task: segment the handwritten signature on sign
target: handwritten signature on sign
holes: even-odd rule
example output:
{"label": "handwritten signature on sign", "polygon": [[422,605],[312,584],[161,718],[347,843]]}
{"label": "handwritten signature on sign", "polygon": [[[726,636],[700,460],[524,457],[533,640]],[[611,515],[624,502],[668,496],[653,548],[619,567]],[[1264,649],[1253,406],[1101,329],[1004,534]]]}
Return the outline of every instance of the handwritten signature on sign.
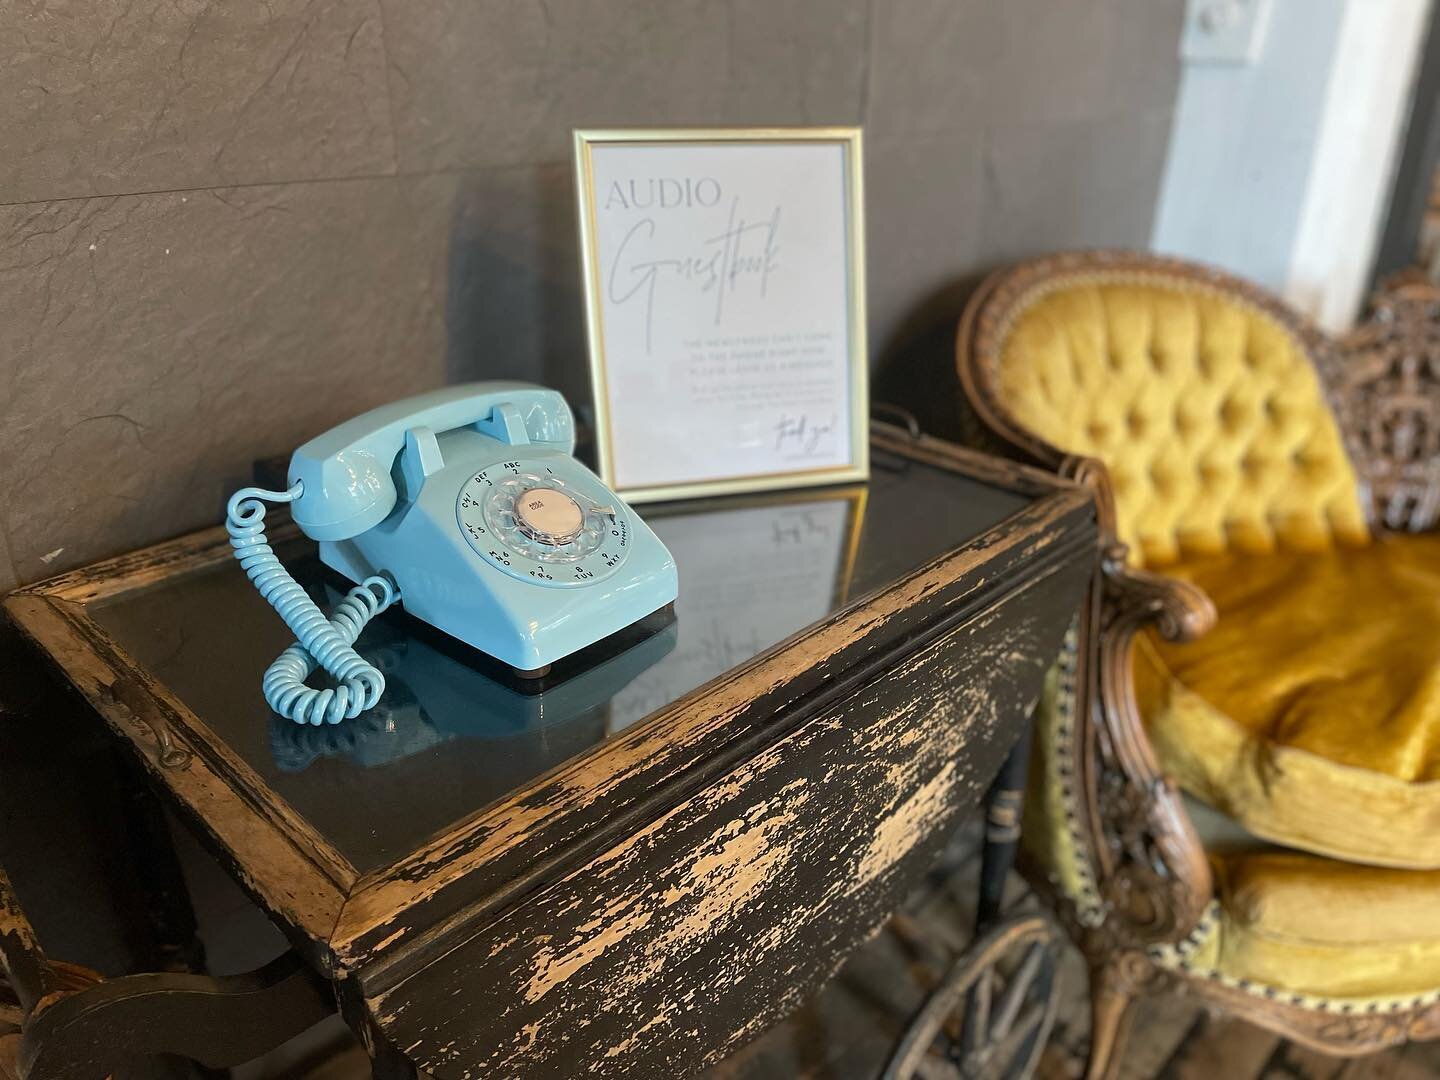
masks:
{"label": "handwritten signature on sign", "polygon": [[836,418],[832,416],[827,424],[811,420],[808,415],[791,416],[786,413],[774,426],[776,451],[790,451],[802,456],[812,456],[823,449],[828,449],[827,442],[835,431],[837,423]]}
{"label": "handwritten signature on sign", "polygon": [[646,353],[651,353],[657,292],[661,279],[695,289],[702,293],[714,293],[714,325],[722,325],[726,299],[747,282],[756,284],[759,297],[766,297],[769,277],[778,267],[778,233],[782,209],[777,205],[767,219],[753,222],[739,216],[739,198],[731,201],[726,230],[701,242],[703,250],[677,258],[653,258],[657,229],[654,217],[641,218],[630,228],[621,242],[609,272],[607,289],[610,301],[618,306],[637,301],[643,305],[646,334]]}

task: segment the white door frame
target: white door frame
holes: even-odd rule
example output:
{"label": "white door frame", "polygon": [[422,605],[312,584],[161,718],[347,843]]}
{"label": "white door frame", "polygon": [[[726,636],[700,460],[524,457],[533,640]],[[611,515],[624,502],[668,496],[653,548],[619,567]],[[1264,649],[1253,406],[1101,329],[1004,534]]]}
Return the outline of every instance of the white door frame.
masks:
{"label": "white door frame", "polygon": [[1331,332],[1349,328],[1361,308],[1378,246],[1394,172],[1402,152],[1430,0],[1347,0],[1330,73],[1323,112],[1284,289],[1285,297]]}

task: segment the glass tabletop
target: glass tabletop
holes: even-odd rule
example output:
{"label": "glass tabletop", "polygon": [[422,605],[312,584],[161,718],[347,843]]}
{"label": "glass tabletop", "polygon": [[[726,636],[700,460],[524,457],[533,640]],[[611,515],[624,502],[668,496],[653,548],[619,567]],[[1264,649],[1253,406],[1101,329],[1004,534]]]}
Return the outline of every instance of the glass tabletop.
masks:
{"label": "glass tabletop", "polygon": [[[271,714],[260,695],[260,675],[291,638],[233,561],[197,570],[93,604],[90,614],[142,667],[162,682],[361,872],[392,864],[447,827],[860,597],[977,536],[1027,505],[1030,498],[918,462],[878,453],[869,485],[638,508],[676,558],[680,592],[672,614],[660,614],[573,659],[549,683],[523,684],[506,678],[493,662],[396,609],[379,616],[361,635],[357,650],[386,673],[387,691],[379,706],[353,721],[322,727],[300,726]],[[349,585],[318,562],[311,542],[302,539],[276,548],[294,575],[328,611]]]}

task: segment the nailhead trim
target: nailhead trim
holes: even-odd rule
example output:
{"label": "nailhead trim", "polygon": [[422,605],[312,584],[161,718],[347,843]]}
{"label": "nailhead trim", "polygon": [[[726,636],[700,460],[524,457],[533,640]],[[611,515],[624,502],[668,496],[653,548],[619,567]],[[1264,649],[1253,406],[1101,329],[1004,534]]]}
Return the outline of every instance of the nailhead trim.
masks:
{"label": "nailhead trim", "polygon": [[1066,633],[1057,663],[1055,738],[1055,773],[1061,779],[1060,792],[1065,820],[1065,827],[1074,851],[1074,866],[1078,880],[1078,895],[1070,897],[1076,908],[1076,919],[1084,926],[1097,926],[1103,921],[1104,913],[1092,866],[1084,855],[1084,836],[1075,803],[1073,781],[1077,771],[1072,754],[1076,693],[1076,677],[1079,633],[1077,622],[1073,622]]}
{"label": "nailhead trim", "polygon": [[1419,995],[1340,998],[1292,992],[1249,979],[1235,977],[1214,969],[1194,965],[1190,958],[1219,927],[1219,904],[1212,901],[1201,920],[1188,936],[1177,944],[1153,947],[1148,954],[1157,967],[1181,971],[1189,977],[1206,980],[1262,998],[1285,1001],[1290,1006],[1337,1015],[1349,1015],[1359,1011],[1370,1013],[1417,1010],[1440,1002],[1440,989]]}

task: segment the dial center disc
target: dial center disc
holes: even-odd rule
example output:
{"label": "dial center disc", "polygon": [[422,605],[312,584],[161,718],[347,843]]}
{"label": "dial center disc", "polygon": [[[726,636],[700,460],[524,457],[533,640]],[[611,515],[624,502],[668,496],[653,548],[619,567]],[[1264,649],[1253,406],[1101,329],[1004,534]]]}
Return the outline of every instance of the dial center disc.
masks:
{"label": "dial center disc", "polygon": [[549,488],[528,488],[516,497],[515,514],[517,524],[523,533],[537,542],[557,547],[574,540],[583,527],[584,515],[576,501],[563,492]]}

